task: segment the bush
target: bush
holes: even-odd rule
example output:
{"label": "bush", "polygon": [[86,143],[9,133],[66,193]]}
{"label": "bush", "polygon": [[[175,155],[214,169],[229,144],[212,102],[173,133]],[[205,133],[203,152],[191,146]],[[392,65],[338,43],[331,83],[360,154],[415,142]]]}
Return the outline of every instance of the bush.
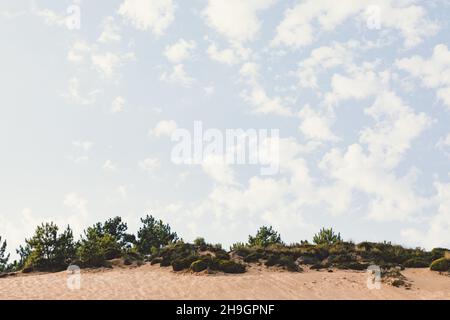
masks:
{"label": "bush", "polygon": [[433,271],[449,271],[450,269],[450,265],[449,260],[444,257],[445,258],[440,258],[436,260],[435,260],[431,263],[430,268]]}
{"label": "bush", "polygon": [[0,235],[0,273],[7,271],[8,267],[8,261],[10,256],[8,253],[6,256],[6,250],[7,244],[6,239],[3,243]]}
{"label": "bush", "polygon": [[289,256],[282,256],[278,261],[278,265],[282,267],[291,272],[297,272],[301,270],[295,262],[293,258]]}
{"label": "bush", "polygon": [[155,257],[157,258],[153,258],[150,263],[152,265],[158,264],[162,262],[163,259],[160,257]]}
{"label": "bush", "polygon": [[106,260],[117,258],[121,256],[121,250],[120,245],[115,237],[107,233],[102,233],[99,229],[95,227],[90,227],[85,231],[84,236],[81,240],[77,253],[81,262],[84,267],[100,267],[105,266]]}
{"label": "bush", "polygon": [[265,263],[266,266],[268,267],[277,265],[279,263],[280,257],[279,255],[272,254],[271,256],[270,254],[266,262]]}
{"label": "bush", "polygon": [[239,263],[229,260],[219,260],[218,263],[220,271],[222,271],[226,273],[236,274],[240,273],[244,273],[246,271],[246,267],[243,265]]}
{"label": "bush", "polygon": [[157,220],[152,216],[147,215],[145,218],[140,218],[143,225],[138,231],[137,234],[136,246],[138,251],[142,254],[149,254],[153,248],[159,249],[175,242],[179,239],[176,233],[171,231],[169,224],[164,224],[161,220]]}
{"label": "bush", "polygon": [[281,238],[278,232],[276,232],[270,225],[269,227],[263,226],[258,230],[256,235],[254,236],[256,237],[249,236],[249,238],[248,242],[249,246],[257,246],[266,247],[270,245],[277,244],[282,244]]}
{"label": "bush", "polygon": [[199,259],[199,257],[193,255],[186,258],[178,259],[173,261],[172,264],[173,271],[181,271],[190,268],[191,264]]}
{"label": "bush", "polygon": [[404,262],[403,265],[408,268],[425,268],[429,267],[430,263],[421,258],[411,258]]}
{"label": "bush", "polygon": [[328,229],[322,228],[319,233],[314,236],[313,241],[315,244],[322,245],[320,244],[329,245],[334,244],[342,241],[342,239],[340,235],[340,233],[336,234],[334,232],[332,228]]}
{"label": "bush", "polygon": [[24,256],[22,257],[24,261],[23,267],[29,270],[42,271],[60,271],[65,269],[75,257],[75,245],[73,241],[73,233],[69,226],[67,228],[63,233],[58,234],[58,227],[52,223],[48,223],[38,226],[32,238],[25,240],[26,244],[26,247],[21,249]]}
{"label": "bush", "polygon": [[206,264],[204,260],[197,260],[191,263],[190,268],[193,272],[200,272],[206,270],[208,267],[207,262]]}
{"label": "bush", "polygon": [[201,237],[199,237],[194,240],[194,245],[198,246],[198,247],[202,246],[206,246],[207,245],[205,239]]}
{"label": "bush", "polygon": [[250,263],[254,262],[258,262],[262,257],[262,255],[261,254],[257,252],[254,252],[244,257],[244,262]]}

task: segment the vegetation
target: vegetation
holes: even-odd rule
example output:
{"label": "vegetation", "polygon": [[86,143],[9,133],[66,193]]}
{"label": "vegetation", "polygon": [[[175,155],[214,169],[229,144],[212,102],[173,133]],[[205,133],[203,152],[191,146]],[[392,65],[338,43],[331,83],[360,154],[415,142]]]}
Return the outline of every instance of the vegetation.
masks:
{"label": "vegetation", "polygon": [[313,239],[313,242],[318,245],[330,245],[342,241],[340,234],[341,233],[335,234],[332,228],[328,229],[322,228],[319,233],[316,234]]}
{"label": "vegetation", "polygon": [[270,226],[268,227],[264,226],[259,229],[254,237],[250,236],[249,235],[248,245],[251,246],[257,246],[266,247],[270,245],[280,244],[281,245],[282,243],[281,238],[278,232],[277,232]]}
{"label": "vegetation", "polygon": [[37,227],[34,236],[25,240],[26,244],[26,248],[21,248],[24,262],[24,270],[29,271],[58,271],[63,270],[69,266],[71,262],[75,257],[76,248],[73,238],[73,233],[69,225],[60,235],[58,226],[52,223],[46,223]]}
{"label": "vegetation", "polygon": [[450,271],[450,260],[449,260],[445,257],[443,257],[433,261],[430,266],[430,269],[434,271],[442,271],[442,272],[446,271]]}
{"label": "vegetation", "polygon": [[8,263],[10,255],[6,253],[7,242],[5,241],[2,242],[2,239],[0,235],[0,273],[4,272],[8,270]]}
{"label": "vegetation", "polygon": [[438,248],[428,251],[418,248],[410,249],[387,242],[376,243],[368,242],[355,243],[343,241],[340,234],[330,229],[322,229],[314,237],[312,244],[305,240],[295,244],[287,245],[282,242],[280,234],[270,226],[262,226],[254,236],[249,236],[248,243],[235,243],[229,252],[225,251],[220,244],[211,244],[199,237],[189,244],[180,239],[167,223],[148,215],[141,219],[142,224],[136,235],[127,233],[128,226],[119,216],[87,228],[78,242],[74,241],[73,233],[69,226],[61,232],[55,224],[48,223],[38,226],[33,236],[17,249],[18,260],[8,264],[10,256],[6,251],[7,243],[0,238],[0,273],[20,270],[24,272],[39,271],[62,271],[72,263],[82,267],[109,267],[113,265],[140,265],[144,260],[161,267],[171,267],[173,271],[241,273],[246,271],[249,264],[257,264],[272,268],[280,268],[292,272],[301,272],[304,265],[316,270],[332,268],[355,270],[366,270],[368,266],[374,264],[381,267],[383,274],[394,274],[405,268],[429,268],[434,271],[450,271],[450,254],[446,248]]}
{"label": "vegetation", "polygon": [[145,218],[140,218],[143,225],[138,231],[137,234],[136,246],[138,251],[139,252],[144,255],[149,255],[152,251],[158,250],[164,246],[170,245],[178,240],[178,237],[176,233],[171,231],[171,227],[167,224],[164,224],[162,220],[157,220],[152,216],[147,215]]}

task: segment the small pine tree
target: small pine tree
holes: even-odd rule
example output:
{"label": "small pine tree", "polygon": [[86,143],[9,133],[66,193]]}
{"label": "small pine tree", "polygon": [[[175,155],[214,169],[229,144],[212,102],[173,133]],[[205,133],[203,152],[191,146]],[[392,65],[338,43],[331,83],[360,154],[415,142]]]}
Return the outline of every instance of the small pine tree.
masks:
{"label": "small pine tree", "polygon": [[273,229],[272,226],[267,227],[263,225],[257,232],[255,236],[256,237],[249,236],[249,238],[248,242],[249,246],[259,246],[266,247],[270,245],[277,244],[284,244],[281,240],[280,234]]}
{"label": "small pine tree", "polygon": [[6,240],[2,242],[2,238],[0,235],[0,273],[7,271],[8,267],[8,262],[10,255],[6,253],[7,244]]}
{"label": "small pine tree", "polygon": [[322,244],[330,245],[339,242],[343,241],[342,240],[340,233],[336,234],[335,233],[332,228],[328,229],[323,228],[314,236],[313,241],[314,243],[319,245]]}
{"label": "small pine tree", "polygon": [[156,220],[152,215],[148,215],[144,218],[140,218],[143,225],[138,231],[137,234],[136,246],[138,250],[141,254],[150,254],[152,250],[159,249],[162,247],[175,242],[179,239],[176,233],[171,231],[171,228],[169,224],[164,224],[162,220]]}

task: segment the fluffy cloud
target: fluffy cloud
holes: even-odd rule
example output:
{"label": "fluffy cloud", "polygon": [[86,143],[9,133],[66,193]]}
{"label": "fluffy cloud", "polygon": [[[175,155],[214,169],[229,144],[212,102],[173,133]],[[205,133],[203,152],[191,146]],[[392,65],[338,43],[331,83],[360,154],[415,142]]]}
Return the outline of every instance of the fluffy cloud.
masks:
{"label": "fluffy cloud", "polygon": [[156,35],[161,35],[170,25],[174,19],[175,6],[172,0],[124,0],[117,12],[127,20],[131,22],[133,26],[139,30],[145,31],[149,30]]}
{"label": "fluffy cloud", "polygon": [[103,29],[101,34],[98,39],[98,42],[103,43],[115,42],[119,42],[121,40],[120,29],[117,23],[112,16],[109,16],[104,19],[102,23],[102,27]]}
{"label": "fluffy cloud", "polygon": [[171,72],[163,72],[160,77],[160,80],[164,82],[175,84],[188,88],[192,86],[195,82],[196,80],[192,77],[186,73],[185,69],[183,64],[176,64],[178,65],[174,65]]}
{"label": "fluffy cloud", "polygon": [[213,28],[232,42],[244,42],[253,40],[259,31],[262,23],[258,20],[257,13],[260,11],[268,9],[274,2],[273,0],[248,0],[244,1],[238,0],[229,0],[225,1],[219,0],[208,0],[208,4],[203,13],[209,26]]}
{"label": "fluffy cloud", "polygon": [[299,127],[300,130],[307,138],[315,140],[324,141],[336,141],[337,137],[333,133],[330,128],[331,124],[331,118],[321,114],[317,111],[313,109],[307,104],[299,113],[299,118],[301,119],[301,123]]}
{"label": "fluffy cloud", "polygon": [[[405,176],[398,178],[393,170],[397,167],[406,152],[411,146],[412,141],[431,125],[431,119],[423,113],[417,114],[409,107],[405,105],[393,92],[386,91],[379,94],[374,104],[365,110],[366,114],[372,117],[375,121],[375,126],[363,129],[360,134],[360,144],[353,144],[344,152],[335,148],[326,154],[321,162],[320,167],[343,186],[345,186],[351,190],[357,190],[370,195],[368,216],[373,219],[382,221],[391,220],[402,220],[419,212],[427,204],[425,199],[416,193],[412,187],[416,178],[414,170]],[[367,145],[367,154],[363,149],[362,145]]]}
{"label": "fluffy cloud", "polygon": [[155,169],[157,169],[160,165],[160,161],[156,158],[147,158],[139,162],[139,167],[144,171],[148,173],[153,173]]}
{"label": "fluffy cloud", "polygon": [[450,247],[450,240],[448,236],[450,233],[450,183],[435,182],[434,186],[437,191],[436,195],[433,199],[437,208],[437,213],[428,219],[428,230],[423,232],[413,228],[406,228],[402,230],[402,236],[414,243],[419,243],[423,246],[428,248],[441,247]]}
{"label": "fluffy cloud", "polygon": [[256,113],[269,114],[274,114],[284,116],[292,116],[292,112],[286,105],[284,100],[280,97],[269,97],[265,89],[258,83],[259,70],[258,72],[259,66],[254,63],[248,62],[242,66],[239,73],[241,77],[241,80],[249,85],[249,89],[243,91],[241,95],[245,102],[249,104],[252,108],[252,111]]}
{"label": "fluffy cloud", "polygon": [[[396,30],[404,37],[404,46],[409,47],[419,44],[426,37],[435,33],[438,29],[437,25],[426,18],[426,10],[409,0],[401,2],[393,0],[381,0],[376,2],[376,4],[369,0],[349,0],[341,2],[338,10],[336,10],[336,3],[332,0],[308,0],[298,3],[293,7],[286,10],[284,18],[277,28],[277,33],[271,44],[276,46],[281,45],[298,48],[312,44],[316,39],[314,37],[322,32],[330,32],[350,18],[358,19],[368,23],[369,19],[376,19],[381,28],[388,28]],[[377,10],[370,10],[374,8]]]}
{"label": "fluffy cloud", "polygon": [[187,59],[191,57],[192,52],[195,48],[197,44],[193,41],[187,41],[183,39],[179,39],[177,42],[172,45],[166,47],[164,54],[169,61],[176,64],[180,63]]}
{"label": "fluffy cloud", "polygon": [[396,65],[399,69],[407,71],[412,76],[419,79],[424,87],[437,89],[436,93],[439,100],[440,100],[450,108],[450,52],[445,44],[441,44],[434,46],[433,54],[429,59],[425,59],[417,55],[410,58],[399,59],[396,61]]}
{"label": "fluffy cloud", "polygon": [[209,176],[215,181],[221,184],[226,185],[231,185],[236,184],[233,171],[231,167],[225,161],[224,157],[219,155],[208,155],[202,163],[202,167],[205,173]]}
{"label": "fluffy cloud", "polygon": [[177,123],[173,120],[163,120],[159,122],[158,122],[154,128],[150,132],[150,134],[155,136],[158,137],[166,135],[167,136],[171,136],[173,132],[177,129]]}
{"label": "fluffy cloud", "polygon": [[112,104],[111,111],[113,113],[118,113],[123,112],[126,101],[123,97],[119,96],[114,99]]}

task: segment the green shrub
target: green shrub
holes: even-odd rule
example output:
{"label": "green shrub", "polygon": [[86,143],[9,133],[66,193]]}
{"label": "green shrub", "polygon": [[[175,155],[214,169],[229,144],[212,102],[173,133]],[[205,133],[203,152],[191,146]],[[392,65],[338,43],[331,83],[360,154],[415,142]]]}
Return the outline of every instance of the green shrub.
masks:
{"label": "green shrub", "polygon": [[244,262],[250,263],[254,262],[258,262],[262,257],[262,255],[261,254],[257,252],[254,252],[244,257]]}
{"label": "green shrub", "polygon": [[68,226],[66,230],[60,234],[58,234],[58,227],[52,223],[48,223],[38,226],[32,238],[25,240],[26,244],[25,249],[21,247],[21,249],[26,256],[23,257],[24,261],[24,267],[30,270],[41,271],[60,271],[65,269],[75,257],[75,244],[73,240],[73,233],[69,226]]}
{"label": "green shrub", "polygon": [[193,262],[198,260],[200,258],[197,256],[193,255],[185,258],[179,259],[173,261],[172,264],[173,271],[181,271],[187,269],[189,269],[191,265]]}
{"label": "green shrub", "polygon": [[207,262],[206,264],[204,260],[198,260],[191,263],[190,268],[193,272],[200,272],[206,270],[208,267]]}
{"label": "green shrub", "polygon": [[155,257],[157,258],[153,258],[150,263],[152,265],[158,264],[162,262],[163,259],[160,257]]}
{"label": "green shrub", "polygon": [[314,243],[319,245],[322,244],[329,245],[337,243],[342,241],[342,239],[340,235],[340,233],[336,234],[335,234],[332,228],[328,229],[323,228],[314,236],[313,241]]}
{"label": "green shrub", "polygon": [[266,266],[268,267],[277,265],[279,263],[280,257],[279,255],[272,254],[271,256],[270,254],[266,262],[265,263]]}
{"label": "green shrub", "polygon": [[411,258],[404,262],[403,265],[408,268],[426,268],[430,266],[430,262],[425,260],[421,258]]}
{"label": "green shrub", "polygon": [[282,256],[278,261],[278,265],[284,268],[289,271],[293,272],[297,272],[301,270],[295,262],[293,258],[289,256]]}
{"label": "green shrub", "polygon": [[450,269],[450,265],[449,260],[444,257],[445,258],[440,258],[436,260],[435,260],[431,263],[430,268],[433,271],[447,271]]}
{"label": "green shrub", "polygon": [[147,215],[145,218],[140,218],[143,225],[137,232],[136,249],[142,254],[147,254],[151,253],[152,248],[160,249],[164,246],[171,244],[177,241],[178,237],[176,233],[171,231],[171,227],[167,224],[164,224],[161,220],[157,220],[152,216]]}
{"label": "green shrub", "polygon": [[120,257],[122,253],[121,250],[120,245],[115,237],[107,233],[102,233],[99,229],[95,227],[90,227],[84,232],[84,236],[81,241],[77,251],[79,259],[84,267],[100,267],[105,266],[106,259],[108,260]]}
{"label": "green shrub", "polygon": [[249,238],[248,242],[249,246],[255,246],[266,247],[273,244],[282,244],[281,238],[278,232],[276,232],[270,225],[269,227],[263,226],[258,230],[256,235],[254,236],[256,237],[249,236]]}
{"label": "green shrub", "polygon": [[229,260],[219,260],[218,262],[220,270],[226,273],[236,274],[239,273],[243,273],[246,271],[246,267],[243,265],[239,263]]}
{"label": "green shrub", "polygon": [[8,261],[10,256],[8,253],[6,256],[6,250],[7,244],[6,240],[2,242],[2,239],[0,235],[0,273],[7,271],[8,267]]}

